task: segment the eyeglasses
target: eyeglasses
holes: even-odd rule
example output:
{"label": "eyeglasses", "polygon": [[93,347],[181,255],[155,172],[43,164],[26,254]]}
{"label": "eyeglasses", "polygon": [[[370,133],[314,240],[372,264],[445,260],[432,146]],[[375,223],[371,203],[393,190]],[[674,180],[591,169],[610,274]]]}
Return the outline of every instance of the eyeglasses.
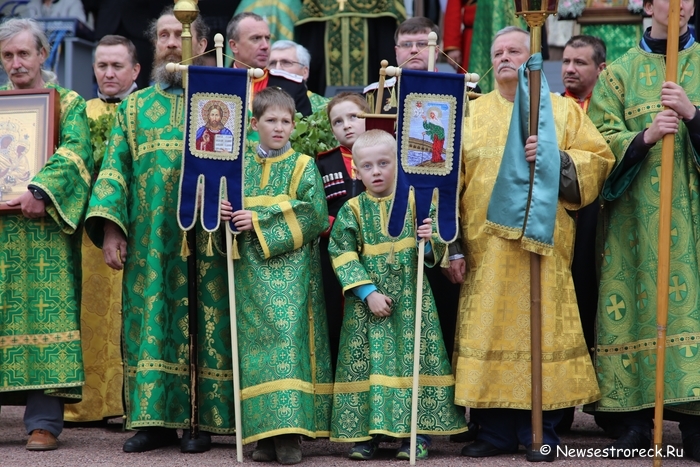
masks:
{"label": "eyeglasses", "polygon": [[419,50],[427,47],[429,42],[425,41],[405,41],[407,42],[402,42],[397,44],[397,47],[404,49],[411,49],[415,46]]}
{"label": "eyeglasses", "polygon": [[281,59],[283,60],[274,60],[269,62],[268,67],[269,68],[275,68],[279,67],[285,69],[289,68],[296,64],[303,67],[304,66],[302,63],[285,59]]}

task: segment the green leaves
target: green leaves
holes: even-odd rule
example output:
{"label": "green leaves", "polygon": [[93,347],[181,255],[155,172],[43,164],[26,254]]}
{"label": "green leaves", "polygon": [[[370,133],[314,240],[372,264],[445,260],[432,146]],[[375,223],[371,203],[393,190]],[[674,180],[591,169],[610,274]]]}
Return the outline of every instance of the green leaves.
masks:
{"label": "green leaves", "polygon": [[92,144],[93,154],[96,170],[98,170],[106,150],[112,128],[114,124],[115,114],[114,112],[105,112],[95,119],[91,118],[88,118]]}
{"label": "green leaves", "polygon": [[302,117],[301,113],[296,113],[295,118],[295,128],[291,135],[290,139],[292,148],[297,151],[308,155],[315,158],[318,153],[324,152],[336,147],[338,143],[332,132],[325,106],[307,117]]}

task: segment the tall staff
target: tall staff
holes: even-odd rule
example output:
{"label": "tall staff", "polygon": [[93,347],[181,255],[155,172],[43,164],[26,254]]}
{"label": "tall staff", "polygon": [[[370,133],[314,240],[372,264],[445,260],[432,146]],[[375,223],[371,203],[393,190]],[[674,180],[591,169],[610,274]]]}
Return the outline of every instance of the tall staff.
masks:
{"label": "tall staff", "polygon": [[[199,425],[198,420],[199,416],[198,399],[199,390],[198,377],[198,306],[196,242],[196,229],[192,228],[187,233],[186,239],[190,253],[187,258],[188,284],[188,328],[190,372],[190,400],[191,404],[190,423],[190,439],[199,439]],[[192,59],[192,44],[191,23],[195,21],[199,13],[197,0],[175,0],[174,15],[183,25],[181,37],[182,43],[182,63],[187,64]],[[183,88],[187,88],[187,71],[183,68],[182,75]]]}
{"label": "tall staff", "polygon": [[[654,439],[655,453],[659,452],[662,447],[663,431],[663,420],[666,336],[668,312],[670,264],[670,247],[674,151],[675,133],[667,133],[662,140],[661,172],[660,179],[658,265],[657,270],[657,335],[655,387]],[[677,82],[680,9],[680,0],[670,0],[668,14],[666,64],[666,70],[665,81]],[[654,467],[661,467],[663,458],[655,455],[653,462]]]}
{"label": "tall staff", "polygon": [[[543,443],[542,396],[542,347],[541,343],[542,335],[541,302],[541,259],[539,254],[530,252],[530,258],[531,330],[531,405],[532,427],[532,451],[539,451]],[[530,28],[530,55],[541,52],[541,30],[548,16],[556,12],[557,8],[557,0],[549,0],[545,2],[538,0],[515,0],[516,15],[523,16]],[[529,135],[537,135],[538,129],[540,98],[541,69],[529,71]],[[528,208],[531,201],[532,187],[534,176],[535,164],[533,161],[530,165],[530,191],[528,203]]]}

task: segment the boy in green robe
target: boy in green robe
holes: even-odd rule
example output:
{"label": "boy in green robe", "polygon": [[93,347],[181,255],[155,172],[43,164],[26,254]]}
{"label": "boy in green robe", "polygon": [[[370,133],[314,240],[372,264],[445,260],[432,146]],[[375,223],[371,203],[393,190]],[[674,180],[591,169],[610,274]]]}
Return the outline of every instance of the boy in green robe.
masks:
{"label": "boy in green robe", "polygon": [[253,104],[252,130],[258,131],[260,142],[255,153],[246,154],[245,167],[244,209],[233,212],[231,204],[222,200],[221,215],[222,221],[232,221],[237,231],[240,259],[236,260],[236,277],[235,286],[241,380],[241,405],[244,443],[258,441],[252,460],[263,462],[277,461],[282,464],[294,464],[302,461],[299,434],[310,437],[329,436],[332,389],[332,377],[327,328],[320,273],[319,235],[328,228],[328,215],[323,184],[313,159],[291,149],[289,138],[294,126],[295,105],[291,96],[279,88],[268,87],[257,94]]}
{"label": "boy in green robe", "polygon": [[[380,434],[404,439],[395,456],[400,459],[410,459],[411,394],[412,390],[416,289],[418,262],[416,235],[426,240],[427,262],[433,262],[444,254],[445,246],[433,236],[432,221],[427,217],[416,230],[413,200],[401,235],[394,239],[387,235],[388,210],[393,197],[396,168],[396,140],[383,130],[372,130],[360,135],[353,146],[353,157],[358,175],[367,190],[346,202],[339,211],[332,229],[328,248],[335,272],[346,296],[334,390],[331,440],[356,443],[349,453],[350,459],[371,460],[377,452]],[[467,431],[464,415],[454,404],[454,380],[442,335],[434,301],[428,282],[424,280],[422,292],[422,312],[419,404],[418,408],[416,458],[426,458],[431,434],[449,435]]]}

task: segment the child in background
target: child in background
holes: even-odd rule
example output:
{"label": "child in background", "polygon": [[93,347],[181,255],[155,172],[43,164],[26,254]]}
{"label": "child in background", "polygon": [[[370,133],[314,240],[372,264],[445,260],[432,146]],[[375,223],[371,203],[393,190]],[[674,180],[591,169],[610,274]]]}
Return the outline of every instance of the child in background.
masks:
{"label": "child in background", "polygon": [[[363,183],[356,179],[352,159],[352,148],[355,141],[365,130],[365,119],[356,116],[363,112],[369,112],[369,108],[363,96],[357,93],[343,92],[337,95],[328,103],[327,112],[333,133],[340,145],[332,150],[318,154],[316,162],[323,180],[331,227],[339,209],[346,201],[364,191]],[[321,240],[321,267],[322,267],[332,364],[336,363],[342,320],[342,290],[334,274],[328,254],[328,237],[326,233]]]}
{"label": "child in background", "polygon": [[321,179],[313,159],[292,150],[289,139],[294,126],[295,101],[285,92],[272,86],[256,94],[250,126],[259,133],[260,141],[256,154],[246,155],[245,166],[244,209],[234,212],[230,203],[224,200],[221,205],[221,220],[232,221],[239,233],[238,240],[240,258],[236,262],[235,284],[241,380],[241,411],[244,422],[243,443],[258,441],[252,460],[263,462],[277,461],[282,464],[295,464],[302,460],[299,434],[311,437],[328,436],[332,387],[332,374],[319,263],[318,236],[328,228],[328,217]]}
{"label": "child in background", "polygon": [[[358,177],[366,187],[365,192],[348,201],[339,210],[330,235],[329,251],[336,274],[345,294],[345,307],[335,379],[331,428],[331,439],[335,441],[356,441],[349,454],[351,459],[372,460],[378,448],[380,434],[402,439],[402,443],[396,454],[399,459],[410,459],[410,438],[416,287],[418,271],[417,236],[426,240],[426,263],[433,263],[444,254],[445,247],[433,234],[431,218],[424,219],[417,229],[412,199],[401,236],[394,239],[387,235],[388,212],[392,201],[397,162],[395,137],[381,130],[371,130],[359,137],[352,148]],[[431,434],[449,435],[467,431],[463,413],[454,403],[454,380],[445,347],[433,297],[428,282],[423,281],[420,374],[420,390],[418,411],[416,459],[427,458]]]}

